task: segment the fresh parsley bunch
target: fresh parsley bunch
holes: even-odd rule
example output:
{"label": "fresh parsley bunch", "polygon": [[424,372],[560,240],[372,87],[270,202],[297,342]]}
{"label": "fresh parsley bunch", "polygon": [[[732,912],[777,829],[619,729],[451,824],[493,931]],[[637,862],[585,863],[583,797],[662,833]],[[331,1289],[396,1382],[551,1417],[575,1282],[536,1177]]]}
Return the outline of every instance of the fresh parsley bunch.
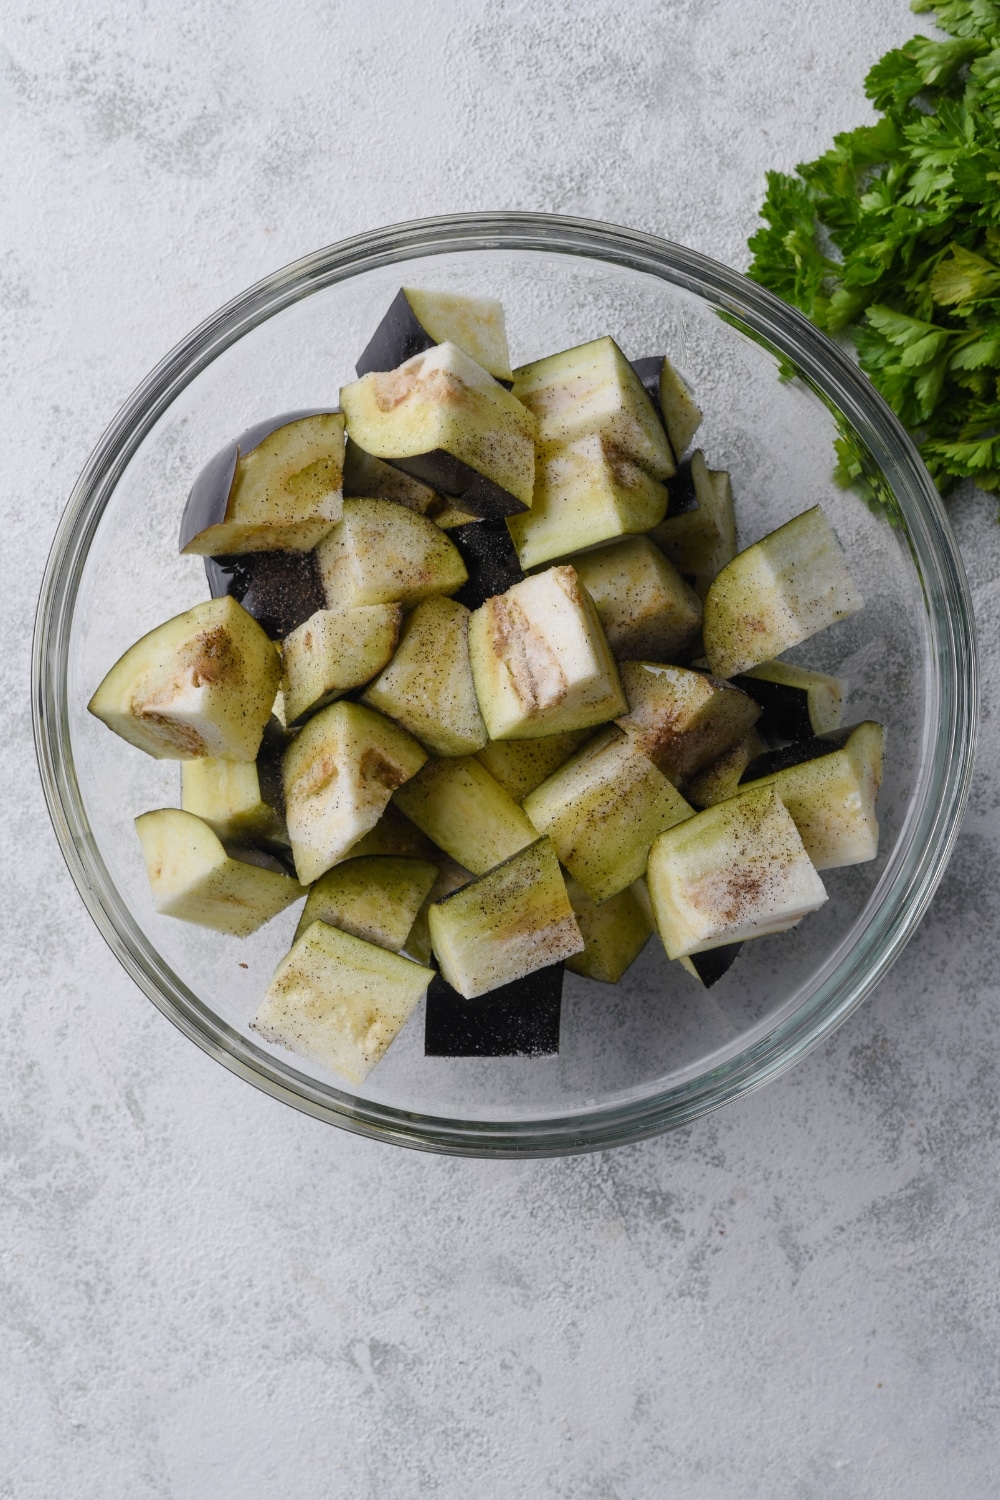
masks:
{"label": "fresh parsley bunch", "polygon": [[[852,335],[862,367],[914,437],[940,490],[968,477],[983,489],[1000,492],[1000,0],[911,0],[913,12],[933,11],[949,39],[941,42],[918,36],[884,56],[867,75],[865,91],[882,115],[876,124],[835,136],[833,149],[789,175],[769,172],[761,216],[766,225],[752,235],[750,277],[796,305],[825,331]],[[841,478],[849,483],[857,471],[849,442],[841,440]]]}

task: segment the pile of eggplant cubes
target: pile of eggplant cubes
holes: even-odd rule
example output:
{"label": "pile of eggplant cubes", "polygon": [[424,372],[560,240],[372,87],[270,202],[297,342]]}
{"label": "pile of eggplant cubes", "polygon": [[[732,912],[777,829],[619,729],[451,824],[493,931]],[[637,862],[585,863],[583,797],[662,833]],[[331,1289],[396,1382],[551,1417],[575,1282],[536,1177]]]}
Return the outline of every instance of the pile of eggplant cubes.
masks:
{"label": "pile of eggplant cubes", "polygon": [[212,598],[143,636],[110,670],[88,706],[113,731],[152,756],[181,761],[181,807],[145,812],[135,820],[157,911],[243,937],[304,895],[302,919],[251,1023],[260,1035],[361,1084],[425,994],[428,1055],[541,1055],[558,1051],[563,969],[614,984],[654,933],[697,983],[714,984],[746,941],[789,928],[827,899],[819,871],[875,857],[883,729],[872,721],[841,729],[841,682],[773,658],[862,607],[838,540],[817,506],[738,553],[730,481],[689,448],[702,416],[687,385],[663,355],[630,363],[610,336],[510,369],[502,306],[493,300],[404,288],[393,301],[335,408],[290,412],[250,428],[212,459],[193,485],[181,522],[180,551],[204,557]]}

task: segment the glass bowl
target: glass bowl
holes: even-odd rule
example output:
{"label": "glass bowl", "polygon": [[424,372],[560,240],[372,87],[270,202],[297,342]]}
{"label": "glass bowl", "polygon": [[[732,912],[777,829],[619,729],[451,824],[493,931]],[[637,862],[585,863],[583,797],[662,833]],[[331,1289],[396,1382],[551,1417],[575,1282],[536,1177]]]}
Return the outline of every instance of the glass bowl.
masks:
{"label": "glass bowl", "polygon": [[[628,1142],[687,1122],[778,1075],[830,1033],[876,985],[916,926],[940,877],[958,831],[973,759],[976,663],[968,582],[936,492],[902,428],[850,359],[795,311],[730,269],[650,235],[599,223],[534,214],[477,214],[421,221],[368,233],[306,257],[255,285],[192,332],[144,381],[105,432],[74,490],[53,546],[39,601],[33,667],[36,743],[50,813],[72,876],[99,929],[137,984],[185,1034],[243,1078],[304,1111],[353,1131],[410,1146],[473,1155],[561,1154]],[[666,351],[693,385],[705,416],[697,439],[713,467],[731,471],[742,547],[819,501],[845,544],[867,608],[790,655],[848,679],[845,723],[871,716],[887,725],[886,772],[879,803],[881,850],[873,863],[825,873],[828,903],[791,932],[747,945],[729,975],[707,992],[665,956],[655,937],[617,987],[567,975],[559,1056],[539,1059],[425,1059],[421,1006],[362,1089],[354,1091],[249,1033],[248,1022],[291,937],[298,911],[286,912],[243,943],[154,913],[133,823],[138,812],[179,803],[178,764],[152,760],[110,734],[85,708],[93,689],[124,649],[153,626],[208,596],[202,561],[176,555],[177,524],[192,477],[233,434],[274,412],[332,405],[374,327],[401,283],[497,296],[504,301],[515,364],[611,332],[630,358]],[[834,440],[840,437],[861,468],[870,503],[833,483]]]}

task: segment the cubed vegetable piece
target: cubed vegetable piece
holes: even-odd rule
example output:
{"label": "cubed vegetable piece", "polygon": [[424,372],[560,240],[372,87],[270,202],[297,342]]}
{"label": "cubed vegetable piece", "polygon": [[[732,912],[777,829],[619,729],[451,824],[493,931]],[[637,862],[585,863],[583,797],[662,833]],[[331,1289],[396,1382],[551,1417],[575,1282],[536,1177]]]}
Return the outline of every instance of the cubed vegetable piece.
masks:
{"label": "cubed vegetable piece", "polygon": [[439,867],[437,878],[419,910],[405,942],[403,950],[406,955],[421,963],[432,965],[434,961],[430,935],[429,914],[431,906],[441,899],[471,882],[474,878],[471,872],[462,867],[441,851],[436,851],[434,858]]}
{"label": "cubed vegetable piece", "polygon": [[344,445],[344,418],[339,412],[290,413],[272,422],[257,424],[220,452],[202,471],[191,490],[182,519],[179,545],[182,553],[212,556],[283,550],[311,550],[341,516]]}
{"label": "cubed vegetable piece", "polygon": [[541,449],[537,457],[534,496],[531,510],[508,518],[507,525],[522,567],[531,568],[618,536],[644,532],[663,519],[669,502],[666,487],[615,446],[609,437],[596,432],[570,443]]}
{"label": "cubed vegetable piece", "polygon": [[299,938],[278,966],[250,1027],[265,1039],[319,1063],[355,1085],[361,1085],[408,1020],[434,974],[432,970],[317,920]]}
{"label": "cubed vegetable piece", "polygon": [[429,913],[431,940],[445,980],[467,1000],[531,974],[583,950],[584,942],[571,907],[555,853],[549,839],[540,839],[494,869],[434,904]]}
{"label": "cubed vegetable piece", "polygon": [[615,659],[669,662],[688,659],[700,632],[703,601],[647,537],[623,539],[570,559],[582,584],[593,599]]}
{"label": "cubed vegetable piece", "polygon": [[253,552],[237,556],[205,558],[205,569],[211,595],[217,597],[228,594],[237,600],[261,625],[272,639],[282,639],[324,605],[324,595],[314,552],[277,551],[273,552]]}
{"label": "cubed vegetable piece", "polygon": [[704,597],[717,574],[737,555],[737,537],[730,477],[725,471],[709,471],[702,450],[696,450],[689,459],[682,462],[670,487],[670,506],[666,518],[650,532],[653,540],[684,577],[689,578],[699,595]]}
{"label": "cubed vegetable piece", "polygon": [[529,577],[500,596],[490,599],[473,614],[469,629],[470,656],[478,700],[491,740],[534,738],[595,726],[628,710],[614,661],[595,607],[572,567],[558,566]]}
{"label": "cubed vegetable piece", "polygon": [[468,635],[469,610],[453,599],[437,596],[421,602],[406,620],[397,650],[388,666],[363,694],[363,701],[402,725],[436,756],[468,755],[484,747],[488,737],[478,705],[469,658]]}
{"label": "cubed vegetable piece", "polygon": [[317,549],[317,561],[329,609],[399,602],[409,607],[434,594],[451,594],[467,580],[467,572],[458,552],[445,533],[430,520],[386,499],[345,500],[343,519]]}
{"label": "cubed vegetable piece", "polygon": [[659,836],[651,847],[646,877],[656,924],[669,958],[675,959],[790,928],[827,899],[825,888],[806,852],[792,817],[773,788],[765,785],[706,810]]}
{"label": "cubed vegetable piece", "polygon": [[454,497],[463,508],[476,514],[504,516],[531,506],[535,460],[535,422],[531,414],[513,395],[455,345],[446,341],[385,373],[370,373],[340,391],[349,437],[368,452],[388,461],[444,494]]}
{"label": "cubed vegetable piece", "polygon": [[594,903],[601,903],[623,890],[643,874],[651,842],[660,833],[692,815],[693,810],[655,765],[633,745],[628,736],[613,726],[602,731],[558,771],[524,799],[524,810],[538,831],[549,836],[560,859]]}
{"label": "cubed vegetable piece", "polygon": [[374,371],[391,371],[412,357],[446,341],[452,343],[499,381],[512,381],[502,304],[494,299],[404,287],[397,294],[356,365],[359,377]]}
{"label": "cubed vegetable piece", "polygon": [[740,780],[746,768],[755,757],[763,753],[768,747],[755,726],[743,737],[691,779],[685,786],[686,799],[699,809],[715,805],[737,794]]}
{"label": "cubed vegetable piece", "polygon": [[492,741],[477,754],[477,759],[512,798],[519,803],[571,757],[590,737],[590,730],[580,730],[563,734],[529,740]]}
{"label": "cubed vegetable piece", "polygon": [[701,423],[702,415],[687,384],[666,356],[654,356],[632,361],[632,366],[642,382],[665,426],[675,458],[684,453]]}
{"label": "cubed vegetable piece", "polygon": [[781,661],[771,661],[756,667],[734,679],[734,684],[754,698],[764,711],[760,727],[777,738],[796,741],[838,729],[841,725],[844,683],[835,677]]}
{"label": "cubed vegetable piece", "polygon": [[630,459],[658,480],[669,478],[675,471],[674,458],[666,432],[640,380],[613,339],[606,336],[527,364],[514,372],[513,392],[538,420],[538,443],[542,448],[593,435],[604,436],[623,458]]}
{"label": "cubed vegetable piece", "polygon": [[425,1054],[429,1056],[472,1057],[544,1056],[558,1053],[559,1047],[564,963],[557,963],[468,1001],[438,974],[428,987],[425,1017]]}
{"label": "cubed vegetable piece", "polygon": [[368,682],[380,672],[393,657],[402,621],[402,607],[397,602],[318,611],[287,637],[284,644],[282,685],[287,723],[295,724],[350,690]]}
{"label": "cubed vegetable piece", "polygon": [[370,708],[341,700],[322,710],[307,723],[285,752],[282,768],[288,831],[298,876],[303,883],[310,883],[339,861],[377,823],[394,791],[418,771],[426,759],[426,752],[408,733]]}
{"label": "cubed vegetable piece", "polygon": [[585,942],[584,951],[566,960],[566,966],[573,972],[604,983],[616,983],[640,954],[654,929],[648,906],[638,895],[634,884],[597,906],[571,876],[566,879],[567,892]]}
{"label": "cubed vegetable piece", "polygon": [[348,438],[345,448],[343,487],[344,498],[380,498],[399,504],[419,514],[436,516],[443,503],[435,490],[409,475],[366,452]]}
{"label": "cubed vegetable piece", "polygon": [[181,762],[181,808],[206,822],[225,843],[253,842],[271,842],[288,843],[282,807],[271,803],[265,795],[257,762],[234,762],[210,758]]}
{"label": "cubed vegetable piece", "polygon": [[328,871],[311,886],[295,935],[296,940],[316,919],[391,951],[398,951],[404,946],[416,916],[437,878],[438,870],[434,864],[411,858],[376,856],[350,858]]}
{"label": "cubed vegetable piece", "polygon": [[744,769],[740,788],[774,786],[795,822],[804,845],[817,869],[833,868],[865,862],[877,856],[879,831],[875,808],[883,767],[884,728],[872,720],[760,755]]}
{"label": "cubed vegetable piece", "polygon": [[863,607],[863,601],[850,576],[840,543],[821,508],[816,506],[793,519],[741,553],[720,572],[706,595],[703,629],[705,652],[714,675],[729,678],[768,660]]}
{"label": "cubed vegetable piece", "polygon": [[390,801],[375,826],[350,849],[350,859],[364,856],[387,855],[418,859],[436,864],[445,858],[425,835]]}
{"label": "cubed vegetable piece", "polygon": [[480,876],[538,838],[538,833],[521,807],[516,804],[473,756],[457,758],[429,760],[420,772],[398,790],[394,801],[404,814],[436,844],[466,869]]}
{"label": "cubed vegetable piece", "polygon": [[[457,592],[455,597],[470,610],[476,609],[489,598],[505,591],[524,577],[507,525],[503,520],[485,518],[453,526],[449,531],[449,538],[458,549],[469,573],[468,581]],[[443,517],[435,516],[435,523],[441,526]]]}
{"label": "cubed vegetable piece", "polygon": [[304,894],[302,887],[287,874],[231,855],[208,824],[185,810],[170,808],[147,812],[134,820],[157,912],[239,937],[246,937]]}
{"label": "cubed vegetable piece", "polygon": [[615,720],[639,750],[650,758],[673,784],[682,785],[747,734],[760,716],[760,706],[752,698],[729,683],[695,671],[643,661],[629,661],[620,665],[621,681],[629,702],[629,712]]}
{"label": "cubed vegetable piece", "polygon": [[253,762],[258,752],[278,686],[281,665],[277,651],[259,624],[232,598],[224,597],[204,602],[156,628],[133,645],[108,672],[89,703],[88,710],[121,737],[156,758],[185,760],[207,757]]}

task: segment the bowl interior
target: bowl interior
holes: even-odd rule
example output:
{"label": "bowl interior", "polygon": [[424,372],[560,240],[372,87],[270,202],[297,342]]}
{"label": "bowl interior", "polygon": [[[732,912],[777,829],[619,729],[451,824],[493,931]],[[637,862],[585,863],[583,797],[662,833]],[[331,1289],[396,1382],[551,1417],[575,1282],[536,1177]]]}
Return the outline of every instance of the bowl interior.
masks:
{"label": "bowl interior", "polygon": [[[942,651],[942,544],[927,483],[906,451],[891,452],[892,424],[819,336],[789,364],[793,332],[769,323],[768,299],[748,286],[745,301],[697,274],[672,262],[670,246],[642,265],[605,231],[586,247],[496,243],[496,236],[412,247],[385,238],[379,255],[310,263],[310,270],[275,278],[255,304],[236,304],[178,355],[156,391],[141,392],[105,441],[74,502],[76,523],[58,542],[47,619],[58,615],[39,668],[61,716],[57,799],[93,911],[147,992],[202,1044],[264,1086],[339,1122],[426,1144],[446,1138],[458,1149],[552,1149],[555,1138],[580,1146],[661,1127],[756,1081],[802,1049],[861,996],[885,962],[928,882],[914,874],[932,813],[942,823],[940,775],[934,769],[945,682],[952,718],[957,650]],[[708,992],[667,959],[655,938],[617,987],[566,975],[560,1054],[543,1059],[425,1059],[422,1004],[362,1090],[347,1091],[337,1079],[252,1036],[247,1026],[273,969],[290,942],[298,907],[242,942],[155,914],[133,826],[138,812],[179,803],[179,766],[152,760],[114,738],[85,709],[89,697],[112,662],[143,632],[208,596],[201,559],[177,556],[177,527],[191,478],[217,449],[248,423],[283,410],[335,404],[371,331],[401,283],[502,297],[514,364],[611,332],[630,358],[666,351],[693,385],[705,415],[697,440],[712,467],[731,472],[742,547],[816,502],[827,510],[867,603],[864,611],[790,653],[791,658],[846,678],[845,723],[873,717],[887,725],[886,772],[879,802],[881,853],[872,864],[824,873],[829,903],[791,932],[747,945],[735,968]],[[834,438],[869,422],[868,400],[876,419],[863,433],[875,469],[900,502],[896,526],[833,482]],[[953,819],[965,781],[953,767],[949,797]]]}

